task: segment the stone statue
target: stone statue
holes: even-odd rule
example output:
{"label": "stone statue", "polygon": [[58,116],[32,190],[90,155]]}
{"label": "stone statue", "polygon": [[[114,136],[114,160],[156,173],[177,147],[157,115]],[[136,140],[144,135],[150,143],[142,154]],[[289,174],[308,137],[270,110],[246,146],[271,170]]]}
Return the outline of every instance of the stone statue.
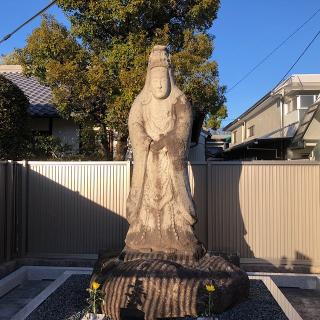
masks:
{"label": "stone statue", "polygon": [[127,202],[127,216],[130,226],[126,239],[126,251],[176,253],[193,257],[199,255],[204,250],[194,234],[193,227],[196,222],[196,216],[188,179],[186,163],[192,126],[192,109],[185,96],[177,87],[174,80],[166,47],[157,45],[153,48],[149,61],[145,85],[141,93],[135,100],[132,106],[129,117],[129,133],[133,149],[134,165],[131,190]]}
{"label": "stone statue", "polygon": [[129,130],[131,142],[133,148],[134,164],[130,194],[127,200],[127,216],[130,226],[125,242],[126,246],[120,255],[113,259],[108,258],[108,253],[101,253],[95,267],[91,280],[99,282],[105,295],[101,307],[104,313],[115,320],[126,319],[142,319],[149,320],[200,315],[205,312],[208,295],[204,288],[207,283],[214,284],[215,292],[213,299],[214,313],[219,313],[247,298],[249,290],[249,280],[245,272],[230,262],[218,256],[207,253],[195,235],[193,227],[196,222],[195,210],[191,195],[186,164],[192,124],[192,110],[184,95],[175,84],[168,55],[164,46],[157,45],[152,50],[149,61],[145,86],[132,105],[129,117]]}

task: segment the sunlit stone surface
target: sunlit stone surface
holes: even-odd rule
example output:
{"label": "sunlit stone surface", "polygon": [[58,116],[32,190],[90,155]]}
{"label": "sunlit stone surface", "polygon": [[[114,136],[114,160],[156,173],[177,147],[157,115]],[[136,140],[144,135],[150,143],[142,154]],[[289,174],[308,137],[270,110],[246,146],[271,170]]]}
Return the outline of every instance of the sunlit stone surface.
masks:
{"label": "sunlit stone surface", "polygon": [[249,290],[249,280],[245,273],[220,257],[208,255],[194,233],[194,225],[196,221],[196,215],[189,184],[186,163],[192,126],[192,109],[185,96],[177,87],[174,80],[169,58],[165,46],[154,46],[149,59],[145,86],[132,105],[129,117],[129,133],[133,149],[134,165],[131,188],[127,203],[127,218],[130,224],[129,230],[125,241],[126,245],[121,255],[116,259],[108,261],[101,257],[97,263],[93,277],[102,283],[106,294],[103,306],[103,310],[114,319],[153,319],[171,317],[195,316],[203,313],[208,295],[204,289],[206,283],[212,282],[217,289],[213,295],[216,312],[221,312],[233,304],[246,298]]}

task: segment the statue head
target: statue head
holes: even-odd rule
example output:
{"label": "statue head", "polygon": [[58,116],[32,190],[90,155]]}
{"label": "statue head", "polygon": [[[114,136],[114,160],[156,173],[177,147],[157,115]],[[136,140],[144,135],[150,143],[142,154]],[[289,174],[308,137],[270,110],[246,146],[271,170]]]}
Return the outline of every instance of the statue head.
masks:
{"label": "statue head", "polygon": [[168,98],[170,103],[175,103],[175,102],[179,96],[184,94],[179,90],[175,84],[172,72],[170,58],[166,46],[160,45],[155,45],[152,50],[149,59],[146,80],[145,85],[141,93],[137,98],[143,104],[148,104],[151,100],[152,97],[159,100]]}
{"label": "statue head", "polygon": [[170,80],[167,68],[163,67],[156,67],[150,70],[150,88],[153,96],[157,99],[164,99],[168,97],[169,96],[171,87]]}
{"label": "statue head", "polygon": [[148,69],[150,69],[150,89],[154,98],[159,99],[164,99],[168,97],[171,89],[171,85],[168,71],[170,64],[169,58],[167,54],[166,47],[158,45],[153,48],[153,49],[150,55],[149,60]]}

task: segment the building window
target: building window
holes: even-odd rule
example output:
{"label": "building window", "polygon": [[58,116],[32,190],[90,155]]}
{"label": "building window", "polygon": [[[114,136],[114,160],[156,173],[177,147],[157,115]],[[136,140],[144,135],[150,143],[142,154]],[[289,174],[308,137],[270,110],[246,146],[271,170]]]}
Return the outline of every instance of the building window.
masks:
{"label": "building window", "polygon": [[255,125],[251,126],[248,128],[247,129],[247,136],[248,138],[254,136],[254,126]]}
{"label": "building window", "polygon": [[238,141],[236,139],[237,131],[233,131],[235,132],[232,132],[232,143],[234,144]]}
{"label": "building window", "polygon": [[300,98],[300,109],[308,109],[309,106],[314,103],[315,99],[314,100],[315,96],[313,95],[301,95]]}

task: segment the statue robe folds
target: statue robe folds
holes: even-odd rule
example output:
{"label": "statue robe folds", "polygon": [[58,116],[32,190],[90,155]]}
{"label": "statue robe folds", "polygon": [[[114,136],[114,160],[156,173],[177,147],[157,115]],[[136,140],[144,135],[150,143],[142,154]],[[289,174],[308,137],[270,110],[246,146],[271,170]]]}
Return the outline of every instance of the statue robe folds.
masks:
{"label": "statue robe folds", "polygon": [[[171,93],[160,105],[150,103],[150,97],[146,92],[146,87],[133,103],[129,117],[129,132],[133,150],[134,164],[131,189],[127,202],[127,216],[130,226],[126,239],[126,246],[125,251],[149,253],[149,252],[164,253],[174,253],[194,257],[199,255],[204,249],[194,234],[193,226],[196,222],[196,215],[190,189],[187,170],[187,160],[192,122],[192,110],[184,95],[174,84],[170,71],[171,87]],[[146,86],[150,76],[147,75]]]}

